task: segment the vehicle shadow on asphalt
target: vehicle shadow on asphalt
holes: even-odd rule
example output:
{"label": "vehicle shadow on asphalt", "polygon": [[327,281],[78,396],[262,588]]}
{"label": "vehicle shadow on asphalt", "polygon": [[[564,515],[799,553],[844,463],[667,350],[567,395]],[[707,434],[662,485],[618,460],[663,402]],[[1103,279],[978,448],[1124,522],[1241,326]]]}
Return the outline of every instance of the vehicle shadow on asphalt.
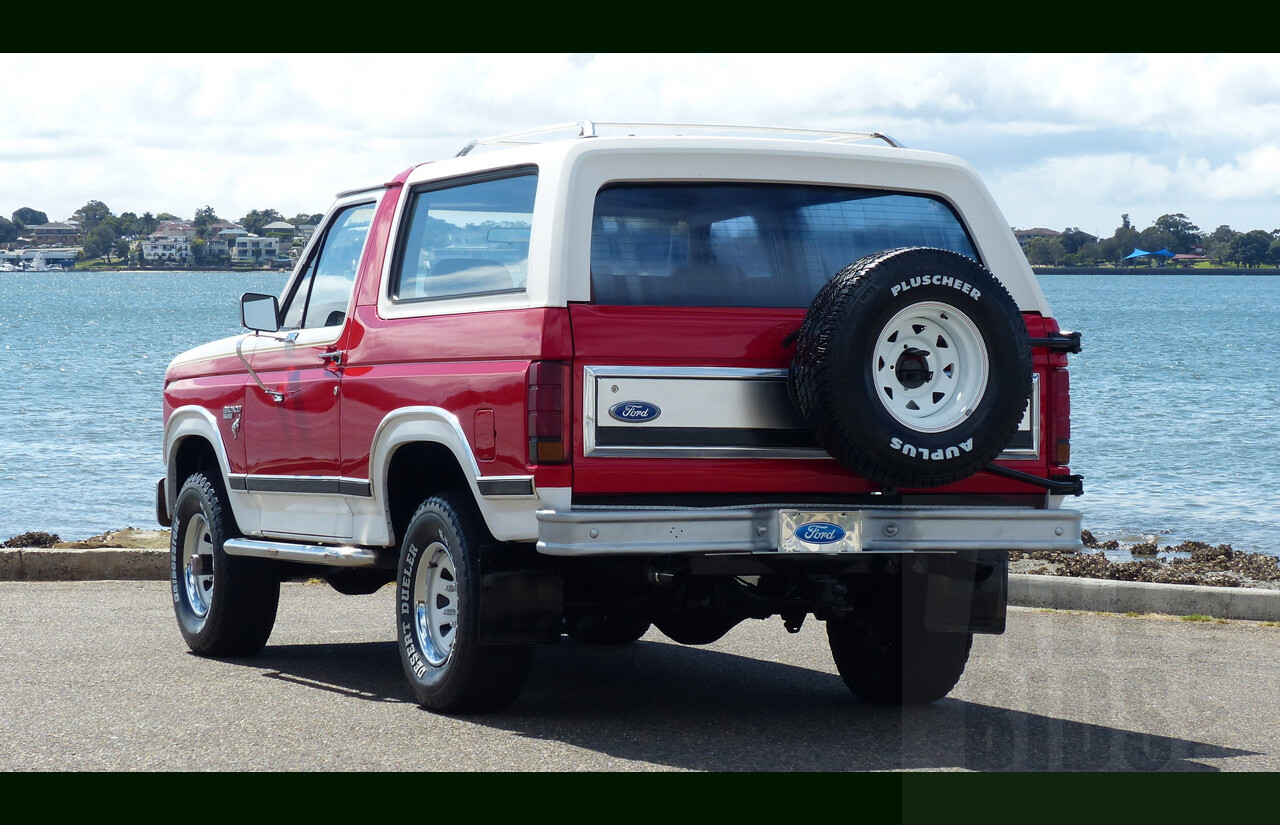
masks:
{"label": "vehicle shadow on asphalt", "polygon": [[[619,759],[694,771],[890,771],[909,770],[1173,772],[1218,770],[1200,761],[1255,755],[1247,751],[1185,739],[1141,733],[948,698],[924,707],[891,708],[855,699],[836,674],[733,654],[648,639],[622,646],[583,645],[570,641],[538,648],[532,672],[518,700],[506,711],[458,718],[523,737],[559,742]],[[265,677],[374,702],[406,704],[406,712],[420,712],[404,679],[394,642],[268,646],[260,656],[243,664],[263,669]]]}
{"label": "vehicle shadow on asphalt", "polygon": [[237,663],[264,670],[263,675],[267,678],[346,696],[384,703],[402,703],[417,707],[408,686],[393,642],[360,642],[305,645],[268,645],[256,658],[237,660]]}

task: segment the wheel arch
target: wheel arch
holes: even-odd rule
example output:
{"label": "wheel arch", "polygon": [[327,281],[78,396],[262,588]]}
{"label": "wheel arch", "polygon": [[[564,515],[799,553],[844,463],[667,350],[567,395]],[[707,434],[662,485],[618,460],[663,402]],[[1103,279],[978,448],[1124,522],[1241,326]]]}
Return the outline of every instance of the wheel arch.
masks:
{"label": "wheel arch", "polygon": [[[418,507],[429,497],[448,490],[471,491],[472,485],[452,449],[440,441],[419,440],[399,443],[388,457],[384,475],[384,498],[392,538],[398,542]],[[430,471],[422,472],[422,467],[431,467]]]}
{"label": "wheel arch", "polygon": [[[170,416],[165,425],[164,441],[165,483],[165,512],[172,518],[179,488],[185,479],[193,473],[202,472],[226,489],[230,471],[229,460],[215,419],[207,409],[195,406],[177,408]],[[234,501],[231,501],[233,519],[236,518]]]}
{"label": "wheel arch", "polygon": [[392,542],[397,543],[417,507],[429,496],[448,490],[455,490],[471,495],[491,533],[500,540],[534,540],[537,535],[536,512],[539,500],[531,476],[522,479],[527,482],[528,493],[519,495],[488,495],[479,487],[482,476],[487,483],[494,477],[484,477],[460,422],[454,414],[444,408],[423,406],[399,409],[387,415],[376,430],[370,451],[370,475],[374,500],[381,502]]}

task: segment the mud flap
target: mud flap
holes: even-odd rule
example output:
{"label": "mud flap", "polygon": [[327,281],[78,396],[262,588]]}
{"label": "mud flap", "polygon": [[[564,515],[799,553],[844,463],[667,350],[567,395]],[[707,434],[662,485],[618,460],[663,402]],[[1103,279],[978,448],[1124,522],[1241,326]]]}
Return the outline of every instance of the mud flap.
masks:
{"label": "mud flap", "polygon": [[554,642],[563,634],[562,621],[563,606],[561,577],[556,573],[545,571],[518,570],[493,572],[483,575],[480,611],[480,643],[497,645]]}
{"label": "mud flap", "polygon": [[970,551],[929,556],[924,622],[926,629],[934,631],[1002,634],[1006,624],[1009,565],[1007,553],[1000,551]]}

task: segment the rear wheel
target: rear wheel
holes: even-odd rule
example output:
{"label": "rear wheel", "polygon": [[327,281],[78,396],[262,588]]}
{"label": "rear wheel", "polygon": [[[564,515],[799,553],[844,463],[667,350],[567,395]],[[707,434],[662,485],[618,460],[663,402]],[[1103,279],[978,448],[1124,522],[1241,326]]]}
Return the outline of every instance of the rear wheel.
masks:
{"label": "rear wheel", "polygon": [[924,628],[924,580],[907,581],[902,589],[892,585],[864,604],[852,615],[827,621],[827,633],[833,659],[844,682],[855,695],[864,700],[884,704],[926,704],[945,697],[958,682],[966,666],[974,634],[929,631]]}
{"label": "rear wheel", "polygon": [[209,656],[246,656],[259,652],[271,635],[278,608],[280,581],[275,569],[264,560],[226,555],[222,544],[238,534],[221,486],[202,473],[190,475],[181,488],[175,504],[170,553],[171,589],[176,618],[185,641],[194,653]]}
{"label": "rear wheel", "polygon": [[420,705],[441,713],[460,713],[498,710],[512,703],[522,689],[532,662],[531,645],[481,645],[479,640],[482,548],[494,542],[469,496],[449,492],[426,500],[408,524],[402,545],[398,574],[397,618],[400,654],[405,673]]}

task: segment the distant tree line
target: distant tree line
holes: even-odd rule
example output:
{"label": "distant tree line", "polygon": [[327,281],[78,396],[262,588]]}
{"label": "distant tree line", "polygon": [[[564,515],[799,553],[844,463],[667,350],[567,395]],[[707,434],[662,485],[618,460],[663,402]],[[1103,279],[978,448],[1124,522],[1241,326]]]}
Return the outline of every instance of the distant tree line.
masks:
{"label": "distant tree line", "polygon": [[[1199,247],[1213,261],[1244,267],[1280,264],[1280,229],[1237,231],[1225,224],[1206,234],[1182,213],[1164,214],[1146,229],[1136,230],[1126,213],[1110,238],[1096,238],[1075,227],[1068,227],[1058,238],[1031,238],[1024,246],[1028,261],[1034,265],[1065,266],[1123,266],[1125,259],[1135,248],[1153,252],[1165,249],[1175,254],[1190,254]],[[198,210],[190,220],[166,212],[137,214],[128,211],[116,216],[101,200],[90,200],[68,219],[80,228],[84,258],[127,257],[131,241],[152,234],[163,221],[188,222],[198,230],[192,253],[201,263],[211,234],[210,226],[225,222],[209,204]],[[265,225],[282,220],[295,226],[320,223],[324,213],[300,213],[288,219],[274,209],[253,210],[233,222],[252,234],[261,234]],[[47,214],[29,207],[16,210],[8,220],[0,216],[0,243],[12,243],[22,236],[27,227],[49,223]]]}
{"label": "distant tree line", "polygon": [[[148,211],[140,217],[131,211],[116,215],[101,200],[90,200],[67,220],[77,225],[81,235],[84,259],[105,258],[110,261],[111,257],[127,258],[132,241],[149,236],[161,223],[174,221],[188,223],[197,229],[197,237],[192,249],[198,263],[202,263],[214,225],[226,222],[208,205],[198,210],[190,220],[165,212],[154,215]],[[264,227],[273,222],[284,221],[295,226],[320,223],[324,213],[300,213],[287,219],[274,209],[252,210],[233,222],[250,233],[261,234]],[[9,220],[0,216],[0,243],[12,243],[24,234],[29,227],[50,223],[47,214],[29,207],[24,207],[14,212]]]}
{"label": "distant tree line", "polygon": [[1208,233],[1204,232],[1180,212],[1161,216],[1149,227],[1140,231],[1131,225],[1128,214],[1121,215],[1121,224],[1110,238],[1097,239],[1075,227],[1067,228],[1059,238],[1031,238],[1024,247],[1029,262],[1034,265],[1075,266],[1125,265],[1123,260],[1137,248],[1151,253],[1166,250],[1175,254],[1191,254],[1199,247],[1210,260],[1242,267],[1256,267],[1264,265],[1280,265],[1280,229],[1238,232],[1225,224]]}

